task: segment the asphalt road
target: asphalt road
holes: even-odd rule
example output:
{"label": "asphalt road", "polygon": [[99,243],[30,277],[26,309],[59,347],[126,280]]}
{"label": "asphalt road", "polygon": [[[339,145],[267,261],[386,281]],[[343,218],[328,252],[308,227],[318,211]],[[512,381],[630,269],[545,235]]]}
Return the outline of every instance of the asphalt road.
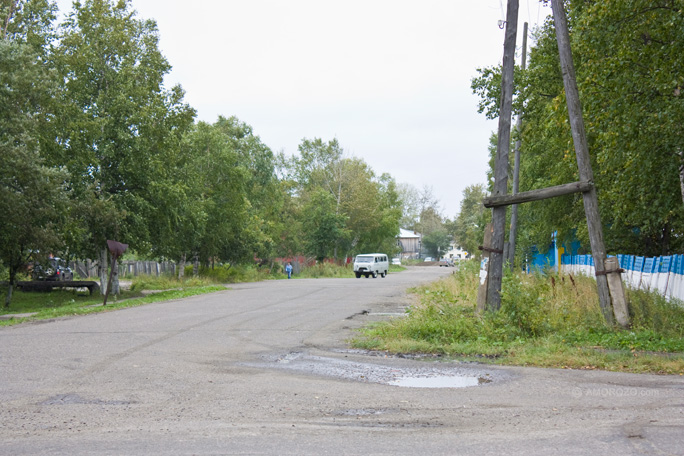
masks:
{"label": "asphalt road", "polygon": [[[409,301],[406,288],[451,272],[448,268],[418,267],[385,278],[288,280],[236,285],[224,292],[123,310],[0,329],[0,455],[108,454],[117,455],[147,454],[182,455],[198,454],[361,455],[468,454],[586,455],[607,454],[684,454],[684,381],[683,377],[507,367],[386,357],[350,350],[345,341],[362,325],[401,314]],[[420,387],[435,381],[440,387],[455,379],[475,386],[443,388],[396,386],[415,379]]]}

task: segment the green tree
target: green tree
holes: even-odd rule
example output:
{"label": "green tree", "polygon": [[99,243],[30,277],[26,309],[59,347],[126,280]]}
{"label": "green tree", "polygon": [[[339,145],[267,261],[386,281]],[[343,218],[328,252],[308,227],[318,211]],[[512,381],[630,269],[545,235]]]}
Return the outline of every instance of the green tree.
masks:
{"label": "green tree", "polygon": [[[599,192],[599,204],[608,251],[654,255],[673,253],[684,247],[684,175],[682,119],[681,92],[684,80],[678,70],[684,63],[682,54],[678,51],[684,43],[684,17],[681,1],[574,0],[567,2],[572,45],[596,187]],[[521,133],[523,148],[520,187],[522,191],[577,181],[577,167],[569,125],[554,29],[550,20],[535,33],[536,42],[530,54],[529,66],[526,72],[516,74],[517,106],[523,109],[524,127]],[[547,245],[550,232],[558,231],[561,239],[577,236],[584,245],[589,245],[581,195],[574,195],[520,206],[522,250],[532,244]],[[482,96],[484,110],[494,106],[497,98],[493,89],[498,69],[480,70],[481,77],[473,80],[473,88]]]}
{"label": "green tree", "polygon": [[[44,257],[47,252],[52,252],[62,247],[61,234],[66,208],[66,190],[63,185],[66,175],[58,169],[44,166],[36,146],[30,137],[22,137],[30,132],[23,131],[18,135],[0,134],[0,152],[3,158],[0,162],[0,211],[3,215],[0,219],[0,260],[7,266],[9,273],[9,286],[4,305],[9,308],[18,270],[25,266],[31,255],[36,260]],[[0,58],[6,58],[4,43],[0,43]],[[0,124],[4,124],[6,119],[1,119]]]}
{"label": "green tree", "polygon": [[319,261],[332,256],[336,243],[344,234],[344,225],[345,221],[344,217],[336,212],[336,202],[333,196],[328,192],[322,189],[317,189],[311,195],[309,200],[305,205],[302,212],[303,218],[302,226],[305,232],[304,236],[307,253],[313,256]]}
{"label": "green tree", "polygon": [[482,202],[486,194],[484,185],[479,184],[466,187],[463,192],[459,213],[452,225],[452,234],[456,243],[472,255],[478,255],[478,246],[482,245],[484,237],[484,229],[491,215],[490,211],[486,211]]}
{"label": "green tree", "polygon": [[249,213],[250,204],[246,194],[248,172],[240,163],[240,158],[230,142],[219,126],[200,122],[194,130],[187,137],[185,145],[190,156],[189,171],[192,181],[193,204],[201,206],[206,218],[205,228],[197,230],[195,245],[187,252],[204,259],[218,258],[225,261],[236,262],[252,258],[254,254],[255,237],[259,234],[253,218]]}
{"label": "green tree", "polygon": [[420,220],[416,226],[416,230],[420,232],[424,235],[426,235],[436,231],[439,231],[443,229],[443,218],[436,208],[432,206],[428,206],[420,212]]}
{"label": "green tree", "polygon": [[[73,246],[81,256],[96,256],[99,252],[101,266],[105,266],[106,259],[105,240],[114,238],[128,244],[137,251],[148,252],[152,247],[150,228],[155,210],[150,201],[156,190],[150,186],[173,182],[164,176],[166,164],[176,152],[182,133],[191,125],[194,111],[182,102],[183,92],[178,86],[166,91],[163,86],[163,79],[171,67],[158,49],[158,32],[154,21],[137,19],[129,1],[87,0],[83,2],[75,2],[60,31],[54,62],[65,84],[61,101],[61,115],[53,121],[53,134],[58,140],[48,154],[51,163],[67,165],[72,177],[70,184],[75,198],[81,201],[96,199],[106,215],[105,220],[92,212],[79,220],[83,225],[90,224]],[[104,284],[104,268],[101,268],[101,279]]]}
{"label": "green tree", "polygon": [[400,198],[395,180],[390,174],[383,173],[378,180],[379,194],[379,223],[376,230],[373,231],[369,237],[372,243],[367,250],[386,253],[391,256],[400,253],[400,249],[397,245],[396,237],[399,233],[400,229],[400,222],[402,211],[402,207]]}
{"label": "green tree", "polygon": [[45,2],[15,2],[2,2],[0,32],[0,152],[0,259],[9,271],[9,284],[4,306],[9,307],[18,271],[25,265],[30,256],[40,257],[61,247],[61,237],[67,207],[66,202],[67,189],[63,185],[67,176],[63,170],[46,166],[40,155],[41,131],[50,115],[50,101],[56,90],[54,74],[44,64],[49,24],[52,17],[52,8]]}
{"label": "green tree", "polygon": [[386,240],[393,240],[398,232],[398,211],[393,211],[392,190],[393,182],[389,176],[385,176],[386,180],[382,183],[376,179],[373,172],[362,159],[344,159],[340,165],[346,178],[340,187],[342,191],[340,197],[341,204],[340,213],[344,215],[346,219],[345,225],[347,236],[341,239],[339,244],[346,257],[352,256],[354,252],[381,251]]}
{"label": "green tree", "polygon": [[249,201],[248,212],[251,223],[251,241],[252,257],[257,257],[263,259],[271,258],[275,253],[276,240],[280,234],[282,227],[278,222],[284,203],[283,198],[275,172],[275,156],[269,147],[264,144],[258,136],[254,134],[252,127],[246,124],[235,117],[225,118],[221,116],[214,125],[224,136],[232,149],[237,154],[240,167],[245,171],[245,197]]}
{"label": "green tree", "polygon": [[423,245],[429,255],[439,260],[449,249],[451,242],[451,238],[445,229],[438,229],[422,237]]}
{"label": "green tree", "polygon": [[[332,257],[337,258],[341,253],[348,257],[359,251],[385,249],[390,250],[399,231],[399,220],[401,216],[401,205],[394,181],[387,174],[378,178],[363,160],[356,158],[344,158],[344,152],[336,139],[326,143],[319,139],[310,140],[304,139],[299,148],[299,154],[286,162],[286,177],[296,184],[294,194],[303,201],[301,214],[303,227],[307,226],[311,201],[320,199],[320,191],[328,193],[332,199],[335,218],[344,222],[340,230],[327,230],[328,234],[335,233],[339,236],[336,240],[326,239],[327,244],[332,242]],[[305,231],[304,236],[310,235]]]}
{"label": "green tree", "polygon": [[613,0],[609,2],[573,2],[573,23],[575,53],[582,55],[582,84],[585,110],[589,118],[588,127],[592,132],[603,207],[609,210],[606,233],[609,241],[625,249],[656,255],[677,252],[683,247],[684,221],[684,156],[684,133],[681,126],[684,121],[683,99],[684,77],[681,72],[684,62],[684,56],[680,50],[684,44],[684,2],[647,0],[635,1]]}
{"label": "green tree", "polygon": [[405,183],[397,184],[397,192],[400,202],[401,200],[402,214],[400,224],[401,228],[415,230],[419,221],[420,211],[420,195],[418,191],[414,186]]}

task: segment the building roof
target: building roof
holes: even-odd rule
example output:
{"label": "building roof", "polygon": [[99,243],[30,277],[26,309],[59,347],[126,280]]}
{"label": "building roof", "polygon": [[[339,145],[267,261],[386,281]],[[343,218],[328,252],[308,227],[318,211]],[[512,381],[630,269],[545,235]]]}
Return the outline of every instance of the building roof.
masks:
{"label": "building roof", "polygon": [[416,232],[412,230],[408,230],[401,228],[400,229],[400,233],[398,237],[401,238],[421,238],[421,234]]}

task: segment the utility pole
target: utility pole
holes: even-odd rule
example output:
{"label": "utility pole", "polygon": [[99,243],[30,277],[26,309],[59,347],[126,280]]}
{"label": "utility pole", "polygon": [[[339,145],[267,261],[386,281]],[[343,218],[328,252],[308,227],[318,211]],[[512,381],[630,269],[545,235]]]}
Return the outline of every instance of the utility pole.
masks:
{"label": "utility pole", "polygon": [[[522,117],[522,113],[519,112],[516,124],[516,129],[518,136],[515,143],[514,160],[514,167],[512,193],[515,196],[519,190],[520,151],[521,143]],[[512,271],[514,267],[515,249],[516,245],[517,229],[518,205],[514,203],[511,208],[511,221],[509,237],[508,252],[508,259],[509,267]],[[527,45],[528,23],[525,21],[523,29],[522,54],[521,65],[523,72],[526,68],[526,58],[527,54],[526,49]]]}
{"label": "utility pole", "polygon": [[[593,173],[591,165],[576,78],[571,50],[565,9],[562,0],[552,0],[552,8],[565,90],[570,123],[579,172],[580,180],[593,184]],[[600,306],[606,322],[612,325],[613,321],[613,313],[611,305],[611,298],[605,269],[606,252],[602,235],[602,229],[598,207],[597,189],[592,185],[590,189],[582,193],[592,254],[594,261]]]}
{"label": "utility pole", "polygon": [[[508,0],[505,32],[504,51],[502,71],[502,90],[500,102],[501,106],[499,116],[497,153],[495,164],[495,182],[492,196],[503,196],[507,194],[509,153],[510,146],[514,62],[515,48],[517,35],[518,13],[519,4],[518,0]],[[505,236],[506,206],[493,207],[492,218],[493,229],[489,263],[487,302],[487,308],[491,311],[497,311],[501,304],[501,287],[503,271],[503,252]]]}
{"label": "utility pole", "polygon": [[[513,75],[511,55],[514,51],[515,35],[513,30],[513,47],[508,55],[510,45],[508,27],[512,27],[518,19],[511,18],[507,24],[502,82],[502,95],[499,128],[499,139],[495,169],[495,185],[493,194],[483,200],[484,206],[493,209],[493,231],[491,247],[483,246],[483,251],[491,253],[488,274],[482,273],[489,281],[486,294],[487,310],[496,312],[500,307],[501,276],[503,271],[502,248],[504,240],[505,206],[551,198],[574,193],[582,193],[598,289],[600,307],[607,324],[613,325],[613,310],[619,323],[626,328],[629,324],[629,314],[620,275],[622,270],[613,258],[607,260],[598,208],[598,199],[593,177],[571,51],[566,17],[562,0],[552,0],[552,7],[568,110],[580,181],[510,195],[506,194],[508,143],[510,139],[510,125],[512,90],[512,81],[506,80]],[[512,13],[511,9],[513,2],[517,18],[517,1],[509,1],[509,18]]]}

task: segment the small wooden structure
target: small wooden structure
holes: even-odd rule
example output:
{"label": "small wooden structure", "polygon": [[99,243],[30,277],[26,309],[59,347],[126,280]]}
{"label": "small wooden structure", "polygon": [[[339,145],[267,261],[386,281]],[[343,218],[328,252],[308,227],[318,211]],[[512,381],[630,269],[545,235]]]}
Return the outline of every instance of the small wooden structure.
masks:
{"label": "small wooden structure", "polygon": [[403,259],[415,259],[420,258],[422,243],[422,235],[413,230],[400,229],[400,233],[397,237],[397,245],[402,248],[401,257]]}

